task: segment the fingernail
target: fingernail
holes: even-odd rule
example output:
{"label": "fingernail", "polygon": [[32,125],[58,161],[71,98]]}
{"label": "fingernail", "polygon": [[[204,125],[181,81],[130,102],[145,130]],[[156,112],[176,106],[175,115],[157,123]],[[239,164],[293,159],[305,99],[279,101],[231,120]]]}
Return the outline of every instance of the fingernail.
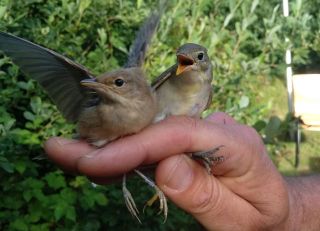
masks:
{"label": "fingernail", "polygon": [[185,155],[181,155],[173,165],[170,172],[169,170],[167,179],[164,185],[167,187],[177,191],[183,191],[192,183],[193,175],[193,170],[191,166],[190,160]]}
{"label": "fingernail", "polygon": [[72,144],[80,142],[79,140],[69,139],[67,139],[59,137],[54,137],[56,138],[53,138],[58,145],[63,146],[68,144]]}

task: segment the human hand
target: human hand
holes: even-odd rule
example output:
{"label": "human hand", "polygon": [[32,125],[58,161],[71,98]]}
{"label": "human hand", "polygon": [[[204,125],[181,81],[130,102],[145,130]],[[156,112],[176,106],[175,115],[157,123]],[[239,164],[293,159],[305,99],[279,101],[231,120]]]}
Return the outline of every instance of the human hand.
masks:
{"label": "human hand", "polygon": [[[217,113],[204,120],[197,120],[185,117],[173,117],[147,128],[140,133],[117,140],[100,149],[95,149],[84,142],[59,138],[51,138],[45,143],[45,148],[50,158],[66,170],[87,175],[92,180],[97,183],[103,183],[135,168],[140,165],[159,162],[156,171],[156,183],[173,202],[191,214],[209,230],[258,230],[271,229],[290,230],[290,224],[292,220],[290,196],[286,182],[276,169],[269,157],[259,135],[250,127],[239,124],[230,117],[223,113]],[[221,145],[225,146],[216,154],[224,156],[224,161],[215,166],[212,170],[213,175],[208,175],[206,169],[197,162],[182,153],[199,151],[211,149]]]}

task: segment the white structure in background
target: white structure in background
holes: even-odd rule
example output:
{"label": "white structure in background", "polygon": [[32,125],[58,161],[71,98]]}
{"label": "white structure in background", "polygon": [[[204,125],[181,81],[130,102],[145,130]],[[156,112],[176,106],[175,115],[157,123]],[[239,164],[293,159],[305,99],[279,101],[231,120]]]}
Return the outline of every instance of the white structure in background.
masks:
{"label": "white structure in background", "polygon": [[[300,144],[301,138],[301,127],[308,130],[320,131],[320,93],[319,89],[320,83],[320,74],[302,74],[294,75],[292,69],[292,59],[291,50],[287,48],[285,55],[285,61],[287,66],[286,70],[286,74],[288,97],[288,101],[289,111],[295,119],[296,123],[296,129],[295,133],[296,147],[295,153],[296,157],[295,163],[295,167],[298,167],[299,163]],[[283,0],[283,13],[284,17],[289,17],[289,7],[288,0]],[[289,38],[285,38],[286,43],[290,42]]]}
{"label": "white structure in background", "polygon": [[[291,50],[287,48],[285,56],[286,66],[287,64],[286,73],[286,78],[288,94],[288,100],[289,112],[293,113],[292,103],[292,68],[291,63],[292,65]],[[288,17],[289,15],[289,5],[288,0],[283,0],[283,13],[284,17]],[[289,38],[286,38],[284,42],[289,43]]]}
{"label": "white structure in background", "polygon": [[289,15],[289,7],[288,0],[283,0],[283,13],[284,17],[288,17]]}

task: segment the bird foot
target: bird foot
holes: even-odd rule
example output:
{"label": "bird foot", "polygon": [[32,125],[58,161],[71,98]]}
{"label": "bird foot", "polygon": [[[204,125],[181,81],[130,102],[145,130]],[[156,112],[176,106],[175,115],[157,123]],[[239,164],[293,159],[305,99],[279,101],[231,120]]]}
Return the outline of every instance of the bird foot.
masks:
{"label": "bird foot", "polygon": [[203,163],[209,175],[210,174],[211,176],[212,172],[212,167],[215,165],[224,161],[224,157],[222,156],[215,156],[216,152],[217,152],[225,145],[221,145],[219,146],[214,148],[206,151],[201,151],[192,153],[191,156],[194,159],[200,159]]}
{"label": "bird foot", "polygon": [[139,215],[139,212],[137,208],[134,200],[129,190],[127,189],[126,184],[126,175],[124,174],[123,176],[122,189],[125,202],[127,208],[133,217],[134,216],[141,224],[141,222],[138,215]]}
{"label": "bird foot", "polygon": [[143,178],[148,185],[155,189],[156,193],[151,199],[147,201],[146,205],[144,207],[143,212],[146,206],[150,206],[159,198],[160,205],[159,208],[159,213],[157,214],[163,213],[164,217],[164,223],[165,223],[167,219],[168,211],[167,200],[164,194],[152,180],[151,180],[138,170],[137,169],[133,170],[141,177]]}
{"label": "bird foot", "polygon": [[151,207],[159,197],[158,194],[154,194],[146,203],[143,209],[143,213],[144,211],[146,207],[146,206]]}

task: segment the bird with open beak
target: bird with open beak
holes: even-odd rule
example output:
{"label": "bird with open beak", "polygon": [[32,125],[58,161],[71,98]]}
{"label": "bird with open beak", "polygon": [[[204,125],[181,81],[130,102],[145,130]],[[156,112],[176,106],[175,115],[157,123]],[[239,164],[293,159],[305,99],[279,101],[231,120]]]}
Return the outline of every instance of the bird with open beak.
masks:
{"label": "bird with open beak", "polygon": [[[213,66],[208,56],[206,48],[200,45],[192,43],[186,43],[178,48],[176,54],[178,62],[169,68],[153,81],[152,86],[156,93],[159,106],[155,121],[161,120],[171,115],[183,115],[198,118],[200,118],[203,111],[207,109],[211,102],[212,96],[212,89],[211,84],[213,77]],[[208,150],[191,153],[192,158],[201,160],[210,175],[212,166],[216,163],[221,161],[224,158],[220,156],[215,156],[215,153],[223,146],[219,146]],[[152,204],[156,197],[153,197],[147,204]]]}
{"label": "bird with open beak", "polygon": [[153,81],[152,86],[156,92],[159,106],[156,120],[161,120],[171,115],[184,115],[194,117],[200,117],[202,112],[211,104],[212,90],[211,84],[212,78],[212,65],[207,53],[207,49],[200,45],[191,43],[188,43],[180,46],[176,53],[177,59],[177,63],[168,69]]}

